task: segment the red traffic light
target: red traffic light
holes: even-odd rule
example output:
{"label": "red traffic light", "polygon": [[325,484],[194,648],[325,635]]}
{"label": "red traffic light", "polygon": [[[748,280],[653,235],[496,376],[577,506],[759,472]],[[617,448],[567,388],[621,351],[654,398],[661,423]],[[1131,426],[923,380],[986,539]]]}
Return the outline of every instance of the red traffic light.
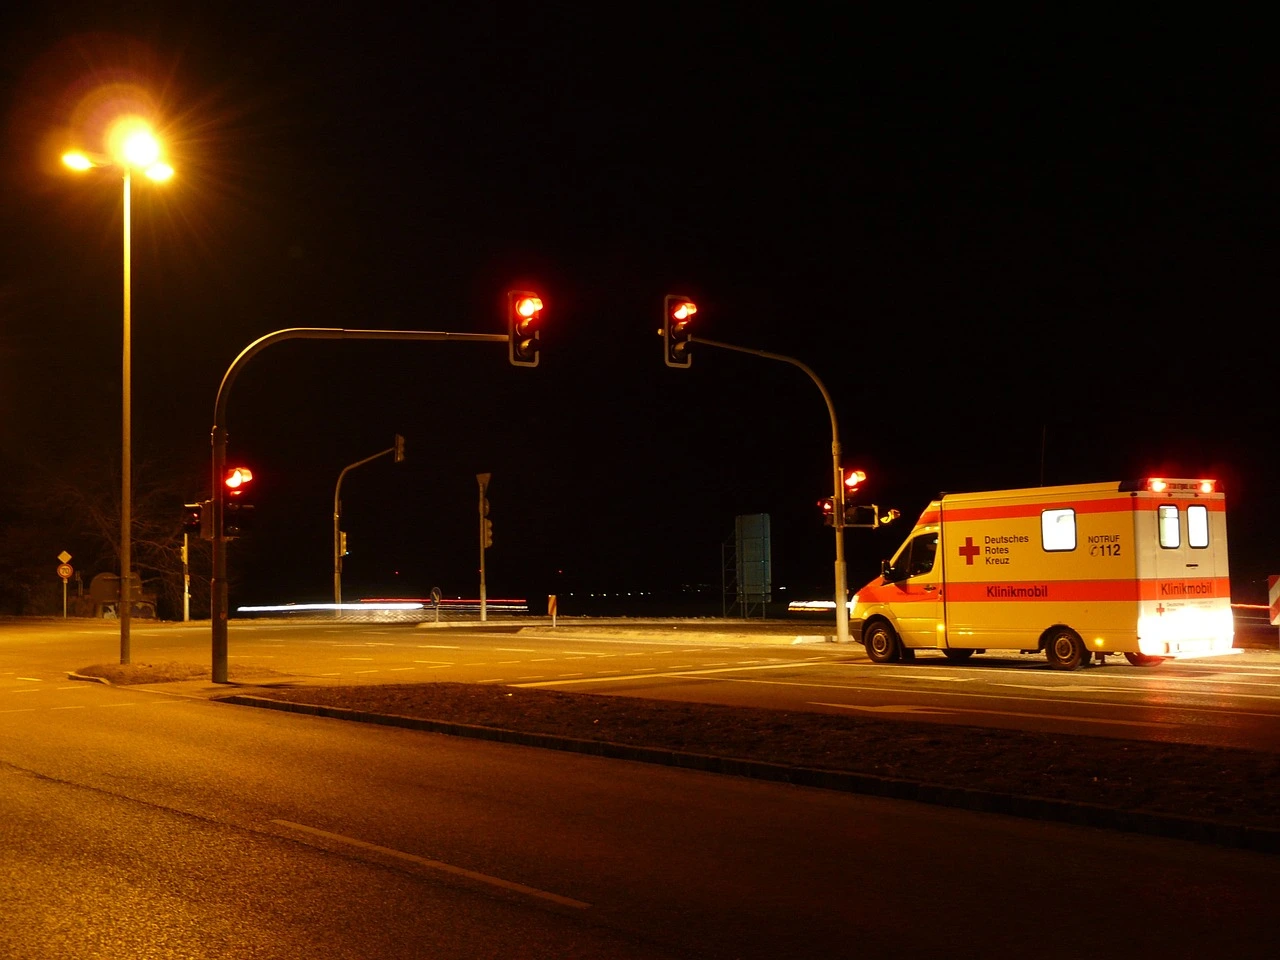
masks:
{"label": "red traffic light", "polygon": [[680,301],[673,306],[672,313],[672,318],[678,321],[686,321],[698,312],[696,304],[690,301]]}
{"label": "red traffic light", "polygon": [[659,332],[664,338],[664,361],[667,366],[685,368],[691,365],[690,346],[691,335],[690,326],[691,319],[697,312],[697,305],[684,295],[670,295],[664,296],[664,307],[663,326]]}
{"label": "red traffic light", "polygon": [[243,492],[242,487],[247,483],[253,479],[252,471],[244,467],[228,468],[224,482],[231,495],[237,495]]}
{"label": "red traffic light", "polygon": [[866,480],[866,473],[860,470],[852,470],[844,477],[844,482],[846,493],[854,491],[862,482]]}
{"label": "red traffic light", "polygon": [[508,296],[508,319],[509,360],[515,366],[536,366],[539,360],[541,315],[544,305],[539,295],[528,291],[509,291]]}

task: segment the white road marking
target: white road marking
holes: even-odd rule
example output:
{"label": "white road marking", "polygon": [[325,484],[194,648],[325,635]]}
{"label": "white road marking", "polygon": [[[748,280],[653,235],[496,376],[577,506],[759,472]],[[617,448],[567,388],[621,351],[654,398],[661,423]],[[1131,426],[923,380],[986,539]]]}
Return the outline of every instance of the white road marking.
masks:
{"label": "white road marking", "polygon": [[[588,677],[580,680],[562,681],[548,681],[542,684],[534,683],[521,685],[530,686],[589,683],[617,680],[644,679],[655,677],[683,678],[730,672],[742,672],[748,670],[759,671],[804,666],[813,664],[787,662],[783,663],[760,665],[752,667],[727,666],[722,669],[711,669],[650,673],[646,671],[655,671],[660,668],[638,668],[637,672],[616,676],[609,676],[609,674],[622,674],[619,670],[598,671],[596,677]],[[846,685],[836,684],[820,684],[816,686],[833,687],[839,689],[849,689]],[[771,681],[737,681],[741,682],[773,682]],[[728,681],[733,678],[721,678]]]}
{"label": "white road marking", "polygon": [[54,689],[63,691],[68,690],[86,690],[91,688],[90,685],[82,682],[66,686],[55,687]]}
{"label": "white road marking", "polygon": [[375,659],[371,657],[342,657],[341,660],[346,661],[371,661]]}
{"label": "white road marking", "polygon": [[592,904],[501,878],[460,867],[441,861],[427,858],[286,820],[275,819],[270,822],[284,827],[414,863],[418,865],[529,896],[543,899],[565,906],[586,910]]}
{"label": "white road marking", "polygon": [[570,673],[568,674],[563,674],[557,675],[563,678],[583,676],[585,674],[579,673]]}
{"label": "white road marking", "polygon": [[39,678],[23,677],[19,676],[14,678],[21,681],[34,682],[44,682],[43,678]]}
{"label": "white road marking", "polygon": [[531,658],[529,662],[549,662],[555,660],[556,658],[549,657],[547,658]]}
{"label": "white road marking", "polygon": [[56,706],[49,708],[52,710],[64,710],[83,709],[87,708],[83,705],[76,705],[72,706]]}
{"label": "white road marking", "polygon": [[463,648],[461,646],[453,645],[420,644],[417,646],[423,649],[438,649],[459,650]]}
{"label": "white road marking", "polygon": [[1102,724],[1159,728],[1179,725],[1171,722],[1126,720],[1060,715],[1031,713],[951,707],[937,707],[925,705],[890,705],[866,706],[832,703],[810,702],[815,705],[868,712],[945,715],[964,714],[981,714],[1004,717],[1012,717]]}
{"label": "white road marking", "polygon": [[533,648],[493,648],[499,652],[537,652],[537,650]]}
{"label": "white road marking", "polygon": [[408,671],[416,669],[415,667],[403,667],[399,668],[388,668],[389,672]]}

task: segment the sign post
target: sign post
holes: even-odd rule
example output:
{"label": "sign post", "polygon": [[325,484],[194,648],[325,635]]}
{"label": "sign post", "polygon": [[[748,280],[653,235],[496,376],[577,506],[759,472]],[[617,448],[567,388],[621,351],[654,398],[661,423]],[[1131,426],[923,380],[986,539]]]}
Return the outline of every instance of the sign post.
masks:
{"label": "sign post", "polygon": [[1274,575],[1268,576],[1268,585],[1270,616],[1270,623],[1274,626],[1280,626],[1280,576]]}
{"label": "sign post", "polygon": [[60,562],[56,572],[62,581],[62,596],[63,618],[67,619],[67,587],[68,581],[74,573],[74,568],[68,563],[73,556],[64,550],[59,553],[58,558]]}
{"label": "sign post", "polygon": [[557,595],[548,595],[548,616],[551,617],[553,629],[556,625],[558,603],[557,602]]}

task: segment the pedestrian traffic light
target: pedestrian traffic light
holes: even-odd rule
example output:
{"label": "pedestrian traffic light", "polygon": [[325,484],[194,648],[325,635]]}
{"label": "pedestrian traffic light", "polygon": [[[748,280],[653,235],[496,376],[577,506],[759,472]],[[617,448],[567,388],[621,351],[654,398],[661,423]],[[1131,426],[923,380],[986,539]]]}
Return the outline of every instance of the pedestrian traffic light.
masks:
{"label": "pedestrian traffic light", "polygon": [[483,521],[483,528],[482,541],[484,548],[488,548],[493,545],[492,526],[492,521],[486,517]]}
{"label": "pedestrian traffic light", "polygon": [[222,535],[224,539],[236,538],[247,532],[252,518],[254,507],[244,499],[245,486],[253,479],[252,471],[244,467],[228,468],[224,482],[227,492],[224,502],[223,527]]}
{"label": "pedestrian traffic light", "polygon": [[184,534],[190,535],[194,534],[198,535],[200,531],[203,511],[203,502],[192,503],[184,504],[183,524],[182,527]]}
{"label": "pedestrian traffic light", "polygon": [[689,326],[692,317],[697,311],[696,304],[683,295],[666,295],[664,299],[663,327],[660,331],[664,339],[664,361],[668,367],[685,368],[691,366],[690,345],[691,338]]}
{"label": "pedestrian traffic light", "polygon": [[508,320],[509,360],[513,365],[535,367],[539,362],[542,299],[536,294],[528,291],[509,291],[508,296]]}

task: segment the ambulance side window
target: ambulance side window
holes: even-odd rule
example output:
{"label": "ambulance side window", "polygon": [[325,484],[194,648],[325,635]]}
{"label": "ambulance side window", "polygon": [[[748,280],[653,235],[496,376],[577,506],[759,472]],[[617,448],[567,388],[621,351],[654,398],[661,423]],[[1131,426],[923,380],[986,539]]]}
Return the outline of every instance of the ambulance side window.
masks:
{"label": "ambulance side window", "polygon": [[938,541],[937,532],[916,537],[910,545],[910,552],[906,568],[908,577],[914,577],[931,572],[934,566]]}
{"label": "ambulance side window", "polygon": [[1042,536],[1042,546],[1045,551],[1073,551],[1076,547],[1076,522],[1074,508],[1057,508],[1043,511],[1041,516]]}
{"label": "ambulance side window", "polygon": [[1207,507],[1202,504],[1192,504],[1187,507],[1187,536],[1189,547],[1196,549],[1208,548],[1209,543],[1209,528]]}
{"label": "ambulance side window", "polygon": [[1158,506],[1158,525],[1159,543],[1162,548],[1174,549],[1180,547],[1180,533],[1179,514],[1177,506],[1172,503]]}

